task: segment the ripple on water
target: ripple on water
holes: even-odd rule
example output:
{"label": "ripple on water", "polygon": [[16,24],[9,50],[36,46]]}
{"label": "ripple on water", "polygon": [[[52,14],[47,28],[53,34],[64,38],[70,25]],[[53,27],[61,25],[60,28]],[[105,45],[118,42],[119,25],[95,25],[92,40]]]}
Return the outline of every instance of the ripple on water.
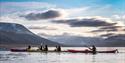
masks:
{"label": "ripple on water", "polygon": [[120,53],[112,54],[99,53],[95,55],[90,54],[78,53],[42,53],[36,52],[38,53],[34,52],[29,53],[27,52],[16,52],[4,51],[0,51],[0,63],[125,63],[125,52],[124,54],[125,48],[119,48],[118,51],[119,49]]}

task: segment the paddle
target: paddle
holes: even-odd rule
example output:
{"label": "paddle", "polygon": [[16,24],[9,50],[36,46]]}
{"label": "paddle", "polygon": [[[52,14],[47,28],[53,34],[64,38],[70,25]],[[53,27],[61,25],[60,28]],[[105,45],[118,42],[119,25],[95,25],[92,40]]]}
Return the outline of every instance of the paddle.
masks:
{"label": "paddle", "polygon": [[42,42],[41,45],[44,45]]}
{"label": "paddle", "polygon": [[84,46],[91,50],[91,48],[89,46],[85,45]]}

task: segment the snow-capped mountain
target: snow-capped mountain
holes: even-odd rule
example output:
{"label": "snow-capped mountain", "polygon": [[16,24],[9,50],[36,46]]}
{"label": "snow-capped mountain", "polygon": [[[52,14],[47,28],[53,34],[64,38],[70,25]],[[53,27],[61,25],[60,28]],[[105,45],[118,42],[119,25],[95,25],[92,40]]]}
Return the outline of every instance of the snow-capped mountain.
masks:
{"label": "snow-capped mountain", "polygon": [[22,25],[14,23],[6,23],[0,22],[0,46],[8,45],[6,46],[13,45],[23,45],[21,46],[25,45],[23,46],[28,45],[40,45],[41,43],[46,44],[50,46],[60,45],[62,45],[53,41],[51,41],[49,40],[36,35],[30,31]]}

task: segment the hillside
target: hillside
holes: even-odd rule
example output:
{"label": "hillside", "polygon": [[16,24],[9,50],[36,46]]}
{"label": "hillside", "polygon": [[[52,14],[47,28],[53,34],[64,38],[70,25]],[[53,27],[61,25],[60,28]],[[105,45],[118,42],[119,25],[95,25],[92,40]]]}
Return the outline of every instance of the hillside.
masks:
{"label": "hillside", "polygon": [[35,45],[40,45],[42,42],[42,44],[46,44],[50,46],[60,45],[60,44],[49,40],[36,35],[30,31],[22,25],[14,23],[2,23],[4,22],[0,23],[0,45],[1,47],[8,46],[18,46],[16,47],[20,46]]}

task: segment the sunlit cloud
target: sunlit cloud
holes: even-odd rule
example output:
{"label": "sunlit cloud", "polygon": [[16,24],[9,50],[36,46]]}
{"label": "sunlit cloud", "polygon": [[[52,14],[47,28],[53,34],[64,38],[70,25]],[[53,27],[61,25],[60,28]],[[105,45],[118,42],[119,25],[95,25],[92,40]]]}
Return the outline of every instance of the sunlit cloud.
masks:
{"label": "sunlit cloud", "polygon": [[57,30],[59,28],[47,26],[31,26],[27,28],[32,29],[43,30]]}
{"label": "sunlit cloud", "polygon": [[92,32],[118,32],[123,31],[125,32],[124,30],[125,28],[125,27],[121,26],[104,26],[106,27],[102,27],[97,30],[93,30]]}
{"label": "sunlit cloud", "polygon": [[64,20],[66,19],[62,20],[56,20],[51,22],[60,23],[68,24],[72,27],[84,27],[82,26],[88,27],[92,27],[105,26],[111,26],[116,24],[118,24],[114,22],[113,24],[113,22],[111,23],[107,21],[96,18],[85,18],[81,19],[72,19]]}
{"label": "sunlit cloud", "polygon": [[[123,15],[113,15],[111,18],[113,20],[116,21],[120,23],[120,25],[124,25],[125,24],[125,15],[123,14]],[[120,22],[121,22],[121,23]]]}
{"label": "sunlit cloud", "polygon": [[61,16],[61,13],[57,11],[53,10],[48,10],[48,11],[41,13],[31,13],[20,17],[24,17],[29,20],[34,20],[47,19],[56,18]]}

